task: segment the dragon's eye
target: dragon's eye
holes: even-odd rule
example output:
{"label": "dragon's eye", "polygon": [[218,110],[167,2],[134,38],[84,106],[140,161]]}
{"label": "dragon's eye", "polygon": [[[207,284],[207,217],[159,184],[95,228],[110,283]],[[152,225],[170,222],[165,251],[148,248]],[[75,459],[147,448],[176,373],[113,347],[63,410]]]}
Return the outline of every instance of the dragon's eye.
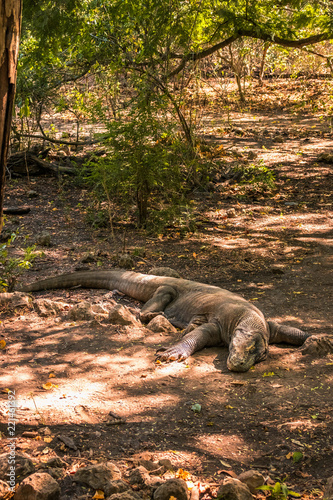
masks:
{"label": "dragon's eye", "polygon": [[248,348],[247,346],[246,350],[251,353],[255,351],[256,349],[256,344],[255,343],[251,344]]}

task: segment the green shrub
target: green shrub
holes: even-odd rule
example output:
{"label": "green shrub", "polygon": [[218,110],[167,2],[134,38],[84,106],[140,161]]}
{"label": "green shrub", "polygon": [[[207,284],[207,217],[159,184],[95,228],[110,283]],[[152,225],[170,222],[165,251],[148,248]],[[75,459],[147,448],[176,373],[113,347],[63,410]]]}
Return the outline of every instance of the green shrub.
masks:
{"label": "green shrub", "polygon": [[0,245],[0,291],[6,291],[10,292],[13,289],[18,276],[31,267],[33,262],[37,255],[34,251],[36,245],[23,249],[24,254],[21,258],[9,257],[8,250],[15,240],[18,234],[18,231],[12,233],[6,243]]}

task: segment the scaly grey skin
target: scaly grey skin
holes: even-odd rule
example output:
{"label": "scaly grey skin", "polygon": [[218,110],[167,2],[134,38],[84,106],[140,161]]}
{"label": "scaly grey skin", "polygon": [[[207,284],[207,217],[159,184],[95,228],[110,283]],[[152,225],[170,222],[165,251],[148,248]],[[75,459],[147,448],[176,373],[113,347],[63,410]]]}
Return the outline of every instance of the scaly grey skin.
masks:
{"label": "scaly grey skin", "polygon": [[228,369],[232,371],[244,372],[267,356],[269,343],[284,342],[300,346],[310,335],[298,329],[265,320],[263,313],[251,303],[238,295],[218,287],[178,278],[140,274],[131,271],[113,270],[111,271],[85,271],[61,275],[43,280],[21,287],[21,291],[30,292],[51,289],[79,286],[87,288],[100,288],[112,290],[116,289],[135,299],[145,303],[141,311],[141,320],[148,321],[158,314],[163,313],[170,322],[177,327],[185,328],[185,333],[181,340],[169,348],[161,349],[157,352],[157,358],[162,361],[184,360],[195,352],[209,346],[229,346],[229,354],[227,362]]}

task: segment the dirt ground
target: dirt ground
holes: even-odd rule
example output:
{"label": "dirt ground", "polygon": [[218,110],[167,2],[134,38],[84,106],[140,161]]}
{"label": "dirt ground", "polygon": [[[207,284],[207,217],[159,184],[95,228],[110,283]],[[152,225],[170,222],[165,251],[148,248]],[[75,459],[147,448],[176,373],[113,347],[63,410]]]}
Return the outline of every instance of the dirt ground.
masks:
{"label": "dirt ground", "polygon": [[[282,481],[305,498],[322,498],[327,479],[333,475],[333,353],[304,357],[299,349],[287,345],[271,346],[268,358],[246,373],[231,373],[226,368],[227,348],[207,348],[182,363],[154,364],[156,348],[174,343],[174,336],[154,333],[143,327],[118,326],[94,319],[90,321],[70,321],[64,316],[69,306],[85,300],[98,304],[109,301],[109,290],[74,290],[42,292],[36,296],[69,303],[58,316],[42,316],[32,309],[2,310],[0,333],[7,346],[0,353],[1,364],[0,425],[3,451],[7,444],[7,388],[14,390],[18,400],[16,435],[17,452],[26,452],[37,463],[58,455],[68,463],[66,474],[60,481],[62,498],[91,498],[94,492],[70,482],[70,474],[83,465],[111,460],[124,471],[140,453],[145,452],[153,459],[169,458],[174,465],[189,472],[193,480],[205,485],[201,498],[210,499],[225,476],[251,469],[258,469],[269,482]],[[23,216],[8,216],[5,228],[20,230],[15,246],[33,243],[43,229],[51,234],[51,246],[36,248],[43,252],[21,279],[24,283],[62,272],[86,268],[108,269],[116,266],[125,243],[136,271],[145,272],[155,266],[170,266],[186,278],[224,287],[252,301],[271,319],[298,327],[314,334],[332,334],[333,237],[332,230],[332,163],[318,162],[319,153],[332,153],[333,142],[330,127],[313,114],[292,113],[289,109],[272,112],[258,109],[255,116],[253,112],[234,112],[230,129],[205,117],[201,125],[204,138],[228,149],[230,162],[253,155],[275,171],[277,188],[273,196],[236,197],[241,187],[215,182],[213,188],[196,192],[196,231],[182,235],[176,227],[157,237],[147,236],[143,231],[118,229],[113,242],[107,229],[92,229],[87,222],[84,208],[89,195],[70,178],[59,181],[50,177],[22,178],[8,183],[6,205],[30,205],[31,213]],[[141,305],[132,300],[112,294],[137,313]],[[65,445],[66,437],[72,439],[76,449]],[[91,263],[82,258],[88,251],[93,256]],[[197,403],[201,405],[201,413],[194,412],[192,406]],[[37,198],[27,197],[30,190],[37,191]],[[299,461],[292,460],[295,452],[301,452]],[[42,388],[48,381],[57,387]],[[26,431],[36,432],[26,438]]]}

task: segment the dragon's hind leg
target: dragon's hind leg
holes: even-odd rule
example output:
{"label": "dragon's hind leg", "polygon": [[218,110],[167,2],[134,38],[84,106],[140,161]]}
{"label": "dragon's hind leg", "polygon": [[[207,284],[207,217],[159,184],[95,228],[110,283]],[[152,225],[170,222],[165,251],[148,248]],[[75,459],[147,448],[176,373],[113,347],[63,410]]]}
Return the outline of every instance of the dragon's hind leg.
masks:
{"label": "dragon's hind leg", "polygon": [[166,285],[158,288],[153,295],[144,305],[141,310],[140,317],[143,322],[148,322],[152,319],[159,314],[162,314],[166,307],[177,297],[177,292],[172,286]]}

